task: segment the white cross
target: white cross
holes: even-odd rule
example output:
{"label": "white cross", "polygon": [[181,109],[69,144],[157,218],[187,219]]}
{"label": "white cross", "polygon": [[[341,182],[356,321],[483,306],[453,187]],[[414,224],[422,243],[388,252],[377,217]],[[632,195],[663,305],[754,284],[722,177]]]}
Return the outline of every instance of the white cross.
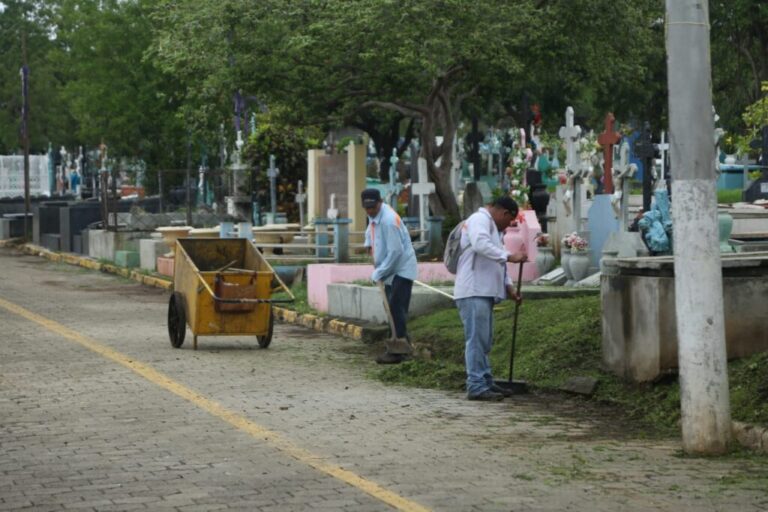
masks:
{"label": "white cross", "polygon": [[397,165],[399,161],[396,148],[393,148],[392,155],[390,159],[389,177],[390,179],[387,189],[386,198],[387,196],[387,202],[393,209],[397,209],[397,198],[402,187],[402,185],[397,182]]}
{"label": "white cross", "polygon": [[276,178],[279,174],[279,169],[275,165],[275,156],[270,154],[270,165],[267,172],[267,175],[269,179],[270,187],[270,192],[271,212],[274,218],[276,211],[276,205],[277,201],[276,194],[276,184],[275,182]]}
{"label": "white cross", "polygon": [[578,156],[578,141],[582,131],[580,126],[574,124],[574,112],[573,108],[569,106],[566,111],[566,126],[561,127],[559,131],[560,138],[564,139],[566,143],[566,150],[567,154],[566,163],[566,168],[569,172],[574,173],[578,172],[580,163]]}
{"label": "white cross", "polygon": [[418,183],[411,184],[411,192],[419,197],[420,241],[426,241],[426,231],[428,204],[429,195],[435,192],[435,184],[428,181],[427,163],[425,159],[420,157],[418,160]]}
{"label": "white cross", "polygon": [[665,131],[661,131],[661,136],[660,143],[657,145],[661,155],[661,172],[660,181],[664,182],[666,175],[667,171],[666,166],[666,154],[669,150],[669,145],[665,139]]}
{"label": "white cross", "polygon": [[574,124],[574,110],[570,105],[566,110],[566,126],[561,127],[559,131],[559,136],[565,140],[567,157],[565,166],[573,192],[569,188],[563,196],[563,200],[567,216],[570,205],[571,198],[573,198],[573,212],[575,216],[576,224],[576,230],[579,231],[581,222],[580,183],[581,164],[578,153],[579,145],[579,139],[582,131],[580,126]]}
{"label": "white cross", "polygon": [[629,144],[625,139],[620,146],[619,153],[620,155],[613,172],[614,176],[615,188],[611,198],[611,203],[617,218],[620,220],[621,227],[624,232],[627,228],[627,210],[630,182],[630,178],[634,175],[637,170],[636,164],[629,164]]}
{"label": "white cross", "polygon": [[300,230],[303,231],[304,227],[304,203],[306,199],[306,195],[303,191],[303,184],[302,180],[298,180],[298,192],[295,197],[295,202],[299,204],[300,222]]}
{"label": "white cross", "polygon": [[330,195],[330,207],[327,211],[327,217],[330,219],[334,219],[338,218],[338,210],[335,205],[336,196],[335,192]]}

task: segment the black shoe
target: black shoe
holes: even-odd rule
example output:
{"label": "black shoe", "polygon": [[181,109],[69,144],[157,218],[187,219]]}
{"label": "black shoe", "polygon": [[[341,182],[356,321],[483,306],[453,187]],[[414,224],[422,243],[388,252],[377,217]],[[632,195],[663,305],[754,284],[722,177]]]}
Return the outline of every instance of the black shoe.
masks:
{"label": "black shoe", "polygon": [[491,386],[490,390],[494,392],[502,394],[505,397],[509,397],[513,396],[513,392],[511,390],[498,386],[494,384],[494,385]]}
{"label": "black shoe", "polygon": [[504,394],[489,389],[475,395],[468,395],[467,398],[468,400],[477,401],[500,401],[504,399]]}
{"label": "black shoe", "polygon": [[398,364],[406,360],[408,357],[407,355],[399,354],[391,354],[387,352],[383,354],[378,356],[375,361],[379,364]]}

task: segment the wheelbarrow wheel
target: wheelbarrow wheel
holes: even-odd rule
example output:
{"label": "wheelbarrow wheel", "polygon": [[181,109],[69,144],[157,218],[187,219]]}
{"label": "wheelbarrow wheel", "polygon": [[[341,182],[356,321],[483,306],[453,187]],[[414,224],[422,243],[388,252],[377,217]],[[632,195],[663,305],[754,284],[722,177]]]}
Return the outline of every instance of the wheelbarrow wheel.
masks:
{"label": "wheelbarrow wheel", "polygon": [[272,339],[274,323],[274,315],[272,310],[270,307],[270,314],[267,332],[265,335],[257,335],[258,344],[262,348],[267,348],[270,344]]}
{"label": "wheelbarrow wheel", "polygon": [[168,310],[168,319],[167,317],[169,337],[171,345],[175,348],[180,348],[184,342],[186,331],[186,318],[184,304],[184,299],[181,293],[175,291],[170,298]]}

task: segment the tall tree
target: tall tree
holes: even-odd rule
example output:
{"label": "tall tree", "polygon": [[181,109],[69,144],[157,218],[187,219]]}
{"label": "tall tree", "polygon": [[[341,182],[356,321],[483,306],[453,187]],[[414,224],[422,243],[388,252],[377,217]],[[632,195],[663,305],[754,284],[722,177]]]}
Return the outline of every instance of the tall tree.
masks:
{"label": "tall tree", "polygon": [[47,151],[48,143],[70,144],[72,140],[70,133],[72,119],[61,99],[61,90],[63,86],[62,59],[54,40],[51,36],[53,12],[49,3],[31,2],[20,0],[4,0],[5,7],[0,14],[0,155],[20,151],[21,86],[19,74],[22,63],[22,39],[26,39],[27,55],[30,72],[30,124],[29,129],[31,152],[36,153]]}

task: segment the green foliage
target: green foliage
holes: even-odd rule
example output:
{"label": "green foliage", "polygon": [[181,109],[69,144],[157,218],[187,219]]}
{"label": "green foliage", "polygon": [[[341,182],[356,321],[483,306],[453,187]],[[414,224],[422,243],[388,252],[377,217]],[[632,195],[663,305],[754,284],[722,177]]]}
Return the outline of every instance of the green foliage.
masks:
{"label": "green foliage", "polygon": [[723,190],[717,190],[717,199],[718,203],[723,204],[731,204],[742,201],[742,189],[725,189]]}
{"label": "green foliage", "polygon": [[[524,302],[520,310],[516,343],[515,378],[527,380],[531,386],[546,389],[558,388],[572,376],[590,376],[600,380],[594,400],[616,405],[631,417],[656,432],[671,433],[677,430],[680,394],[679,385],[673,375],[658,382],[638,385],[625,382],[602,368],[600,299],[597,295],[562,299],[549,299]],[[447,309],[410,320],[409,329],[419,356],[403,364],[378,370],[375,375],[385,382],[402,383],[416,386],[455,390],[463,390],[465,377],[463,353],[464,347],[463,329],[456,310]],[[730,363],[731,406],[733,418],[768,426],[768,352]],[[492,368],[496,379],[508,378],[514,308],[511,303],[503,303],[495,310],[494,329],[494,345],[491,355]]]}
{"label": "green foliage", "polygon": [[746,106],[756,102],[765,94],[761,92],[761,82],[768,81],[768,39],[765,35],[768,24],[768,4],[763,0],[711,0],[709,4],[710,11],[713,102],[721,119],[722,126],[731,133],[738,134],[742,133],[743,127],[741,118]]}
{"label": "green foliage", "polygon": [[756,151],[749,146],[752,141],[761,137],[761,128],[768,125],[768,81],[764,81],[761,87],[762,97],[747,107],[743,113],[742,118],[747,128],[746,133],[737,139],[737,143],[740,150],[745,154],[756,153]]}

